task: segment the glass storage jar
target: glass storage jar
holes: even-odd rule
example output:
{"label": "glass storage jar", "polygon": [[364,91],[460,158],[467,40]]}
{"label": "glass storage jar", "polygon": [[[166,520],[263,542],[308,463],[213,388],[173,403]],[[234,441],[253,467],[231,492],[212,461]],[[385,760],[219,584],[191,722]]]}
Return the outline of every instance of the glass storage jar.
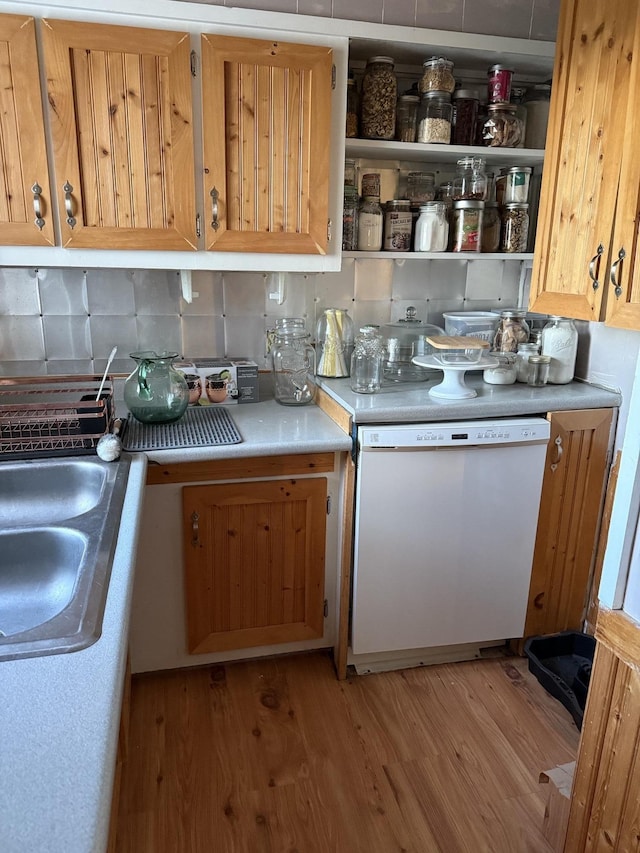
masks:
{"label": "glass storage jar", "polygon": [[516,366],[517,366],[517,381],[526,384],[528,380],[528,371],[529,367],[528,362],[530,356],[539,354],[538,344],[530,342],[528,343],[521,343],[518,345]]}
{"label": "glass storage jar", "polygon": [[484,202],[480,200],[464,199],[453,201],[453,239],[452,252],[481,252],[484,206]]}
{"label": "glass storage jar", "polygon": [[346,115],[346,138],[355,138],[358,136],[359,124],[359,115],[360,109],[359,96],[355,81],[350,70],[347,82]]}
{"label": "glass storage jar", "polygon": [[463,157],[457,161],[457,172],[453,182],[453,199],[467,199],[486,200],[488,183],[485,168],[485,161],[482,157]]}
{"label": "glass storage jar", "polygon": [[420,96],[406,94],[399,97],[396,107],[396,139],[403,142],[416,142],[418,111],[420,101]]}
{"label": "glass storage jar", "polygon": [[541,387],[547,384],[549,373],[550,361],[550,357],[546,355],[534,355],[529,357],[529,367],[527,384],[534,387]]}
{"label": "glass storage jar", "polygon": [[516,380],[516,353],[491,353],[489,357],[498,360],[498,366],[487,368],[483,371],[483,378],[486,383],[491,384],[502,385],[513,384]]}
{"label": "glass storage jar", "polygon": [[453,111],[452,124],[452,143],[459,145],[473,145],[475,141],[476,125],[479,101],[478,92],[472,89],[457,89],[452,96]]}
{"label": "glass storage jar", "polygon": [[547,84],[536,84],[526,91],[524,102],[527,112],[527,123],[525,135],[525,148],[544,149],[546,142],[546,137],[550,106],[551,86]]}
{"label": "glass storage jar", "polygon": [[448,246],[449,226],[446,205],[441,201],[432,201],[420,206],[420,214],[415,227],[414,250],[418,252],[445,252]]}
{"label": "glass storage jar", "polygon": [[574,375],[578,341],[578,335],[576,327],[571,319],[558,316],[550,316],[548,323],[544,326],[542,331],[541,346],[542,354],[551,358],[548,381],[554,384],[566,384],[572,381]]}
{"label": "glass storage jar", "polygon": [[383,233],[383,212],[379,202],[379,198],[366,196],[361,201],[358,211],[357,245],[358,251],[380,251],[382,247]]}
{"label": "glass storage jar", "polygon": [[501,241],[501,251],[507,253],[519,253],[526,252],[527,248],[529,223],[529,204],[518,204],[512,203],[503,205],[502,212]]}
{"label": "glass storage jar", "polygon": [[520,166],[506,168],[504,172],[504,182],[502,204],[521,203],[528,203],[530,179],[532,171],[532,167]]}
{"label": "glass storage jar", "polygon": [[354,329],[353,322],[346,309],[332,308],[325,309],[317,324],[316,342],[317,350],[317,364],[316,371],[318,375],[328,377],[344,377],[349,376],[350,362],[354,344]]}
{"label": "glass storage jar", "polygon": [[487,105],[487,116],[483,128],[483,144],[488,147],[505,147],[514,148],[518,146],[522,138],[522,124],[516,112],[517,108],[515,104],[501,102]]}
{"label": "glass storage jar", "polygon": [[393,58],[386,56],[375,56],[368,59],[362,83],[361,102],[361,137],[372,139],[393,140],[395,132],[396,116],[397,84]]}
{"label": "glass storage jar", "polygon": [[351,361],[350,373],[352,390],[356,393],[370,394],[378,392],[381,388],[386,354],[384,339],[378,330],[378,326],[371,325],[361,327],[355,341]]}
{"label": "glass storage jar", "polygon": [[451,97],[449,93],[442,91],[428,91],[423,94],[420,106],[417,141],[423,143],[449,144],[451,139],[451,130],[452,112]]}
{"label": "glass storage jar", "polygon": [[514,309],[512,310],[505,310],[501,312],[499,322],[494,337],[492,349],[499,352],[517,352],[518,348],[521,344],[527,343],[529,339],[529,327],[526,321],[526,310]]}
{"label": "glass storage jar", "polygon": [[443,57],[433,57],[423,62],[423,73],[418,85],[419,90],[421,93],[433,91],[440,91],[449,93],[453,93],[455,86],[455,80],[453,74],[453,62]]}
{"label": "glass storage jar", "polygon": [[310,342],[310,335],[306,330],[303,318],[281,318],[276,321],[275,339],[271,351],[275,401],[286,406],[300,406],[311,402],[314,398],[316,386],[314,381],[315,367],[315,351]]}
{"label": "glass storage jar", "polygon": [[395,199],[387,202],[385,206],[384,219],[384,226],[383,249],[389,251],[410,251],[411,246],[412,218],[409,199]]}
{"label": "glass storage jar", "polygon": [[501,226],[501,222],[499,210],[497,202],[490,202],[486,201],[484,210],[482,234],[481,249],[482,253],[494,253],[499,251],[500,246]]}
{"label": "glass storage jar", "polygon": [[342,249],[344,251],[357,251],[358,217],[359,195],[355,186],[345,186],[344,191]]}
{"label": "glass storage jar", "polygon": [[407,179],[406,195],[412,205],[419,205],[434,200],[436,195],[435,182],[435,173],[431,172],[408,172]]}

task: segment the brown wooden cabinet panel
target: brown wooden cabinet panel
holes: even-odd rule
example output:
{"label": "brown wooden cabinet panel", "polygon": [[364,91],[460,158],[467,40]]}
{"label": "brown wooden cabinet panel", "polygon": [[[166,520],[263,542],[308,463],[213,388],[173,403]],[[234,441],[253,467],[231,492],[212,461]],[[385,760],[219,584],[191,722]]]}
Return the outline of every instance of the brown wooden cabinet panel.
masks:
{"label": "brown wooden cabinet panel", "polygon": [[42,29],[62,240],[65,247],[129,249],[195,249],[195,188],[189,34],[183,33],[52,20],[44,20]]}
{"label": "brown wooden cabinet panel", "polygon": [[184,548],[189,653],[194,654],[268,645],[322,637],[324,620],[324,580],[327,478],[310,478],[189,486],[183,490]]}
{"label": "brown wooden cabinet panel", "polygon": [[327,243],[332,51],[328,48],[249,39],[203,35],[202,40],[205,224],[208,250],[326,254]]}
{"label": "brown wooden cabinet panel", "polygon": [[589,583],[597,542],[598,526],[605,484],[613,409],[596,409],[552,413],[549,417],[551,425],[551,434],[547,453],[524,636],[546,634],[567,629],[581,629],[589,591]]}
{"label": "brown wooden cabinet panel", "polygon": [[[54,245],[54,235],[50,185],[45,142],[45,133],[39,79],[34,19],[15,15],[0,15],[0,245]],[[34,195],[38,195],[42,228],[36,224],[37,215],[34,206]]]}

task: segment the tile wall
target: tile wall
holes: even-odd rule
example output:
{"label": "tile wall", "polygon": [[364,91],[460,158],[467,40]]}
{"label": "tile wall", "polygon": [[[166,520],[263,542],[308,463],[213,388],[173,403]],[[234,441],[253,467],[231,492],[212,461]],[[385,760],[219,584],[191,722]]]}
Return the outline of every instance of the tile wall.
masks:
{"label": "tile wall", "polygon": [[266,333],[280,316],[304,316],[311,334],[324,308],[333,306],[348,308],[356,326],[366,323],[382,324],[404,318],[408,306],[416,306],[418,318],[441,326],[443,310],[481,310],[526,304],[526,294],[519,293],[526,280],[520,261],[511,260],[411,260],[344,259],[341,273],[283,274],[283,304],[268,298],[279,283],[269,274],[249,273],[194,272],[192,282],[194,298],[190,304],[182,298],[180,275],[176,271],[0,268],[0,375],[30,375],[102,372],[112,346],[118,345],[118,355],[112,368],[115,373],[129,373],[133,365],[127,354],[140,349],[167,349],[186,357],[241,355],[255,359],[262,369],[270,368],[266,350]]}

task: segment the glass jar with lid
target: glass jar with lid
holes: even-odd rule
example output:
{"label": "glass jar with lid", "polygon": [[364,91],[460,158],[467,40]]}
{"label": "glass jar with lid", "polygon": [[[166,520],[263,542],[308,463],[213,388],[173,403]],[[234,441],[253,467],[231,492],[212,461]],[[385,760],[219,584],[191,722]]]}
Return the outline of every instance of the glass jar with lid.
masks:
{"label": "glass jar with lid", "polygon": [[546,137],[550,106],[551,86],[547,84],[534,84],[525,94],[524,103],[527,113],[527,123],[525,137],[525,148],[544,149],[546,142]]}
{"label": "glass jar with lid", "polygon": [[517,381],[521,383],[526,384],[528,380],[529,363],[529,357],[535,355],[539,355],[539,349],[537,344],[532,342],[518,344],[516,367],[517,369]]}
{"label": "glass jar with lid", "polygon": [[486,383],[491,384],[502,385],[513,384],[516,380],[517,373],[516,368],[516,353],[499,352],[501,353],[491,353],[490,357],[495,359],[498,363],[495,367],[487,368],[483,371],[483,378]]}
{"label": "glass jar with lid", "polygon": [[492,349],[499,352],[517,352],[519,345],[529,342],[529,327],[526,321],[526,310],[522,309],[503,310],[500,315],[500,319],[494,337]]}
{"label": "glass jar with lid", "polygon": [[502,102],[487,105],[487,116],[483,128],[483,144],[488,147],[503,147],[514,148],[518,146],[523,136],[523,129],[521,120],[517,115],[517,105],[511,103]]}
{"label": "glass jar with lid", "polygon": [[484,205],[482,200],[462,199],[453,201],[453,231],[452,252],[474,252],[478,253],[481,251]]}
{"label": "glass jar with lid", "polygon": [[497,202],[492,202],[486,201],[484,210],[481,249],[482,253],[495,253],[499,251],[501,234],[501,222],[499,210]]}
{"label": "glass jar with lid", "polygon": [[436,195],[435,182],[435,172],[409,172],[407,176],[406,195],[412,206],[423,204],[429,201],[433,201]]}
{"label": "glass jar with lid", "polygon": [[457,89],[452,96],[453,111],[452,128],[452,143],[459,145],[471,145],[475,144],[476,125],[478,112],[479,98],[477,90],[469,89]]}
{"label": "glass jar with lid", "polygon": [[358,211],[357,247],[358,251],[380,251],[382,247],[383,235],[383,212],[379,202],[379,197],[375,196],[364,196],[360,204]]}
{"label": "glass jar with lid", "polygon": [[411,244],[412,219],[409,199],[395,199],[387,202],[385,206],[384,221],[383,249],[389,251],[410,251]]}
{"label": "glass jar with lid", "polygon": [[507,253],[521,253],[527,251],[529,222],[529,204],[519,204],[512,203],[503,205],[502,212],[501,239],[501,251]]}
{"label": "glass jar with lid", "polygon": [[423,94],[420,106],[417,141],[423,143],[449,144],[451,139],[452,106],[450,93],[443,91],[428,91]]}
{"label": "glass jar with lid", "polygon": [[359,198],[357,190],[355,186],[345,186],[344,190],[343,213],[343,223],[342,246],[342,251],[353,251],[357,250],[357,229]]}
{"label": "glass jar with lid", "polygon": [[274,395],[277,402],[286,406],[300,406],[311,402],[315,395],[315,351],[310,342],[310,335],[306,330],[303,318],[282,318],[276,321],[275,340],[271,350],[273,379],[274,383]]}
{"label": "glass jar with lid", "polygon": [[356,393],[370,394],[380,391],[382,382],[386,352],[384,339],[379,332],[379,327],[374,325],[367,325],[360,328],[359,333],[355,339],[350,368],[351,388]]}
{"label": "glass jar with lid", "polygon": [[354,341],[354,327],[353,322],[346,309],[332,307],[324,310],[318,322],[316,334],[317,358],[317,375],[328,377],[345,377],[349,375],[351,355],[353,351]]}
{"label": "glass jar with lid", "polygon": [[529,364],[527,384],[533,387],[541,387],[547,384],[551,358],[546,355],[534,355],[529,357]]}
{"label": "glass jar with lid", "polygon": [[423,73],[418,85],[419,91],[422,93],[432,91],[442,91],[450,94],[453,93],[455,86],[455,79],[453,75],[453,62],[443,57],[434,57],[424,61],[423,66]]}
{"label": "glass jar with lid", "polygon": [[415,227],[414,250],[418,252],[445,252],[448,246],[449,228],[446,206],[443,201],[433,201],[426,203],[420,207],[420,214]]}
{"label": "glass jar with lid", "polygon": [[529,199],[529,191],[530,179],[532,172],[532,168],[524,166],[516,166],[507,168],[503,172],[504,175],[503,204],[520,203],[527,203]]}
{"label": "glass jar with lid", "polygon": [[416,142],[418,113],[420,98],[418,95],[405,94],[399,97],[396,106],[396,140],[404,142]]}
{"label": "glass jar with lid", "polygon": [[394,139],[396,120],[397,82],[394,68],[394,59],[387,56],[375,56],[368,59],[362,83],[361,102],[361,137],[372,139],[390,140]]}
{"label": "glass jar with lid", "polygon": [[359,124],[360,100],[355,80],[353,76],[353,72],[350,70],[347,82],[346,113],[346,138],[355,138],[358,136]]}
{"label": "glass jar with lid", "polygon": [[457,172],[453,182],[453,199],[467,199],[486,200],[488,183],[485,168],[485,161],[482,157],[463,157],[457,161]]}
{"label": "glass jar with lid", "polygon": [[551,384],[566,384],[572,381],[574,375],[578,341],[578,335],[576,327],[571,319],[558,316],[550,316],[549,320],[542,330],[541,346],[542,354],[551,357],[548,380]]}

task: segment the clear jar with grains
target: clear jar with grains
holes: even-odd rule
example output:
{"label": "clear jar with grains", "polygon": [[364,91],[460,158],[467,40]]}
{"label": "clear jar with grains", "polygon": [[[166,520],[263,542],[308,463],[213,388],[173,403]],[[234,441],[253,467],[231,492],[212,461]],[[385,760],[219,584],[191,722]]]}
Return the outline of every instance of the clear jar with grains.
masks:
{"label": "clear jar with grains", "polygon": [[552,315],[542,331],[541,346],[543,354],[551,358],[548,381],[554,384],[566,384],[572,381],[574,375],[578,341],[578,335],[576,327],[571,319]]}
{"label": "clear jar with grains", "polygon": [[410,251],[411,247],[412,219],[409,199],[395,199],[387,202],[385,206],[384,217],[384,226],[383,249],[389,251]]}
{"label": "clear jar with grains", "polygon": [[515,166],[506,169],[504,172],[504,183],[502,204],[520,203],[528,203],[530,179],[532,172],[532,168],[523,166]]}
{"label": "clear jar with grains", "polygon": [[351,388],[355,393],[370,394],[380,391],[382,382],[386,352],[384,337],[378,332],[379,327],[374,325],[367,325],[360,328],[359,333],[356,337],[350,364]]}
{"label": "clear jar with grains", "polygon": [[488,182],[485,167],[485,161],[482,157],[463,157],[457,161],[457,171],[453,183],[453,200],[466,199],[486,200],[488,187]]}
{"label": "clear jar with grains", "polygon": [[398,141],[407,142],[416,142],[418,114],[420,101],[420,97],[417,95],[404,94],[399,97],[396,107],[396,132],[395,136]]}
{"label": "clear jar with grains", "polygon": [[379,202],[379,197],[375,196],[364,196],[360,204],[358,211],[358,230],[357,245],[358,251],[380,251],[382,247],[383,235],[383,212]]}
{"label": "clear jar with grains", "polygon": [[434,200],[436,195],[435,182],[435,173],[431,172],[409,172],[407,176],[406,195],[412,205],[419,205]]}
{"label": "clear jar with grains", "polygon": [[276,321],[275,340],[271,350],[273,379],[274,383],[274,395],[277,402],[286,406],[300,406],[311,402],[315,395],[316,386],[314,381],[315,367],[315,351],[310,342],[310,335],[306,330],[303,318],[282,318]]}
{"label": "clear jar with grains", "polygon": [[512,203],[503,205],[502,212],[501,239],[501,251],[507,253],[521,253],[526,252],[528,240],[529,221],[528,204],[518,204]]}
{"label": "clear jar with grains", "polygon": [[451,139],[451,130],[452,112],[451,97],[449,93],[441,91],[428,91],[423,94],[420,106],[417,141],[423,143],[449,144]]}
{"label": "clear jar with grains", "polygon": [[518,146],[522,138],[523,132],[522,124],[516,112],[516,104],[504,103],[489,104],[487,108],[487,116],[483,128],[483,144],[488,147],[503,147],[514,148]]}
{"label": "clear jar with grains", "polygon": [[442,91],[450,94],[453,93],[455,86],[455,79],[453,75],[453,62],[443,57],[433,57],[423,62],[423,73],[418,85],[419,91],[422,93],[432,91]]}
{"label": "clear jar with grains", "polygon": [[358,136],[359,124],[360,100],[354,77],[350,70],[347,82],[346,115],[346,138],[355,138]]}
{"label": "clear jar with grains", "polygon": [[501,312],[499,322],[494,336],[492,349],[499,352],[517,352],[518,348],[521,344],[527,343],[529,339],[529,327],[526,321],[526,310],[516,309],[511,310],[505,310]]}
{"label": "clear jar with grains", "polygon": [[482,200],[463,199],[453,201],[453,237],[452,252],[472,252],[479,253],[481,249],[484,210],[485,204]]}
{"label": "clear jar with grains", "polygon": [[448,249],[449,226],[446,207],[443,201],[433,201],[426,203],[420,207],[420,214],[415,227],[414,248],[415,252],[444,252]]}
{"label": "clear jar with grains", "polygon": [[452,143],[459,145],[473,145],[475,141],[476,125],[479,101],[478,92],[472,89],[457,89],[452,96],[453,111],[452,126]]}
{"label": "clear jar with grains", "polygon": [[521,383],[526,384],[528,380],[529,360],[529,356],[539,355],[539,349],[536,343],[528,342],[530,343],[521,343],[518,345],[516,365],[517,371],[517,381]]}
{"label": "clear jar with grains", "polygon": [[394,70],[394,59],[387,56],[375,56],[368,59],[362,83],[361,102],[361,137],[375,139],[390,140],[394,139],[396,120],[397,82]]}
{"label": "clear jar with grains", "polygon": [[485,204],[482,233],[481,250],[484,253],[494,253],[498,252],[500,247],[501,225],[500,213],[497,202],[491,202],[487,201]]}

